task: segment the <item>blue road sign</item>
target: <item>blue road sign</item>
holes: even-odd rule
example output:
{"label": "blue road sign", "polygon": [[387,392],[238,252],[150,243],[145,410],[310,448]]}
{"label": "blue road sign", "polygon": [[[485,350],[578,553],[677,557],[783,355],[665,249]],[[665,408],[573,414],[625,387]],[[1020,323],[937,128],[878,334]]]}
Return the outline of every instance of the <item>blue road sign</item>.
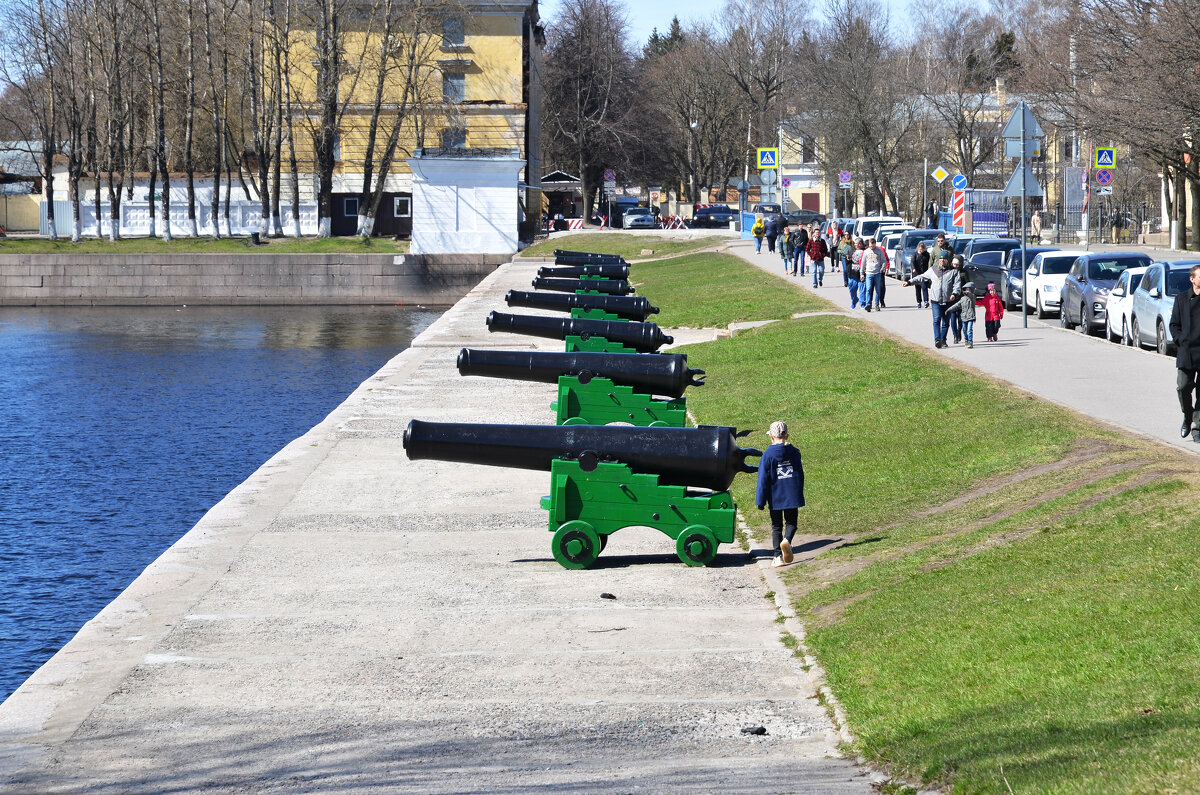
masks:
{"label": "blue road sign", "polygon": [[953,187],[957,190],[965,190],[968,185],[968,181],[964,174],[956,174],[952,181]]}
{"label": "blue road sign", "polygon": [[1115,148],[1096,147],[1093,167],[1097,169],[1106,168],[1112,168],[1115,164]]}
{"label": "blue road sign", "polygon": [[778,148],[757,148],[758,162],[758,168],[761,170],[776,168],[778,159]]}

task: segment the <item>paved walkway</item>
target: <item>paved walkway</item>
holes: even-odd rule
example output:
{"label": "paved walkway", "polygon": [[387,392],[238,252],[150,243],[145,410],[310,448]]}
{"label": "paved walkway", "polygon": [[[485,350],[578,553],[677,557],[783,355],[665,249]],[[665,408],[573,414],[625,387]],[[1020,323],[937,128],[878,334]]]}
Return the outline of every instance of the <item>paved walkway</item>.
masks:
{"label": "paved walkway", "polygon": [[[1003,320],[998,343],[985,341],[981,312],[975,328],[975,347],[955,346],[934,350],[931,311],[916,308],[914,290],[893,279],[887,279],[885,311],[868,313],[850,309],[849,294],[842,281],[842,272],[826,272],[823,287],[812,291],[846,311],[872,323],[892,335],[929,348],[932,353],[955,360],[1094,419],[1199,454],[1200,445],[1179,438],[1180,413],[1175,388],[1175,358],[1110,343],[1102,337],[1090,337],[1060,328],[1056,319],[1041,322],[1031,315],[1023,328],[1021,313],[1009,311]],[[783,277],[781,260],[777,254],[755,254],[752,241],[736,241],[728,250],[754,264],[811,290],[811,276]],[[1185,253],[1158,251],[1172,259],[1181,259]]]}
{"label": "paved walkway", "polygon": [[[837,732],[816,700],[814,682],[784,645],[759,564],[737,548],[726,549],[712,568],[692,569],[677,562],[670,539],[654,531],[619,531],[593,571],[566,571],[553,560],[540,497],[548,488],[548,473],[407,460],[400,439],[409,420],[549,424],[553,386],[458,376],[454,358],[462,345],[561,350],[560,342],[485,332],[484,315],[504,306],[504,291],[529,285],[535,263],[501,267],[306,435],[289,445],[214,508],[0,707],[0,791],[20,793],[210,791],[267,792],[602,792],[657,791],[870,793],[869,773],[836,755]],[[766,727],[762,737],[741,733],[752,726]]]}

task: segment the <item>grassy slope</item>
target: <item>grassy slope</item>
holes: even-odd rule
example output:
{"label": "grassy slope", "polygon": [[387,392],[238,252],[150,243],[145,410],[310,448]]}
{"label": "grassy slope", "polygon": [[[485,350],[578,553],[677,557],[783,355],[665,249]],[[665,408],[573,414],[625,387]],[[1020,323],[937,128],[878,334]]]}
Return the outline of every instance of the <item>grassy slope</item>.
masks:
{"label": "grassy slope", "polygon": [[602,253],[618,254],[629,260],[642,258],[642,250],[652,250],[654,257],[670,256],[717,246],[728,238],[706,235],[682,238],[671,238],[646,235],[637,235],[610,231],[609,232],[583,233],[558,237],[541,241],[521,252],[521,257],[551,257],[556,249]]}
{"label": "grassy slope", "polygon": [[225,253],[286,254],[320,254],[335,253],[358,254],[379,253],[388,254],[408,252],[408,242],[382,238],[363,239],[358,237],[326,238],[298,238],[266,239],[262,245],[250,246],[248,237],[234,237],[215,241],[209,238],[176,238],[169,242],[156,238],[127,238],[115,242],[86,238],[75,244],[68,239],[62,240],[1,238],[0,243],[0,254],[139,254],[152,253],[175,254],[221,254]]}
{"label": "grassy slope", "polygon": [[[805,458],[807,507],[802,511],[800,532],[850,542],[782,573],[833,689],[847,710],[860,753],[900,775],[964,792],[1068,792],[1197,790],[1200,784],[1200,575],[1200,511],[1193,496],[1200,481],[1194,459],[1163,447],[1128,439],[984,378],[959,370],[926,352],[883,338],[852,317],[815,316],[776,323],[736,337],[686,348],[693,365],[708,369],[708,386],[690,391],[689,406],[700,420],[758,430],[746,443],[763,447],[769,421],[786,418]],[[639,291],[663,307],[661,318],[686,317],[690,325],[722,326],[747,317],[741,289],[698,291],[696,285],[738,283],[725,259],[688,258],[633,268]],[[758,538],[766,531],[766,516],[753,510],[753,478],[740,478],[733,491]],[[769,303],[784,281],[742,265],[748,288]]]}

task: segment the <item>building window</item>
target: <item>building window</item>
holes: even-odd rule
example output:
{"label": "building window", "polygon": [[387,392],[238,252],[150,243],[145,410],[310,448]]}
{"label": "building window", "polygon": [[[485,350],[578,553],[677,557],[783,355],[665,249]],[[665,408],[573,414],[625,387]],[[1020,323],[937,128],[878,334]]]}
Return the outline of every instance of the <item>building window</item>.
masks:
{"label": "building window", "polygon": [[803,138],[801,145],[801,163],[816,163],[816,150],[815,139],[811,138]]}
{"label": "building window", "polygon": [[342,161],[342,141],[340,133],[335,133],[333,143],[333,157],[335,161]]}
{"label": "building window", "polygon": [[393,215],[397,218],[404,218],[411,217],[411,197],[394,197],[394,208]]}
{"label": "building window", "polygon": [[462,102],[465,98],[465,73],[443,73],[443,99],[447,102]]}
{"label": "building window", "polygon": [[1073,159],[1075,155],[1073,145],[1074,143],[1072,139],[1068,137],[1062,141],[1062,158],[1065,162]]}
{"label": "building window", "polygon": [[356,217],[359,213],[359,198],[346,198],[344,201],[344,217]]}
{"label": "building window", "polygon": [[443,21],[443,32],[442,47],[445,49],[456,49],[465,46],[465,25],[463,20],[459,18],[451,18]]}
{"label": "building window", "polygon": [[441,131],[441,139],[442,147],[446,149],[461,149],[466,147],[466,128],[446,128]]}

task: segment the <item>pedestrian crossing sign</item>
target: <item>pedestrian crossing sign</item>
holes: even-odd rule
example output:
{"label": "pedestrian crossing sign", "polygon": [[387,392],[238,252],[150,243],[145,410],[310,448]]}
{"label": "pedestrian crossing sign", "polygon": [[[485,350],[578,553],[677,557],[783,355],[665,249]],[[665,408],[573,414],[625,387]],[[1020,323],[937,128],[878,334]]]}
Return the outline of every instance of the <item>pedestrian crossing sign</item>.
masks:
{"label": "pedestrian crossing sign", "polygon": [[1108,168],[1113,168],[1115,165],[1115,149],[1110,147],[1095,147],[1094,162],[1093,167],[1097,169]]}
{"label": "pedestrian crossing sign", "polygon": [[759,170],[770,169],[777,168],[779,150],[776,148],[757,148],[757,166]]}

